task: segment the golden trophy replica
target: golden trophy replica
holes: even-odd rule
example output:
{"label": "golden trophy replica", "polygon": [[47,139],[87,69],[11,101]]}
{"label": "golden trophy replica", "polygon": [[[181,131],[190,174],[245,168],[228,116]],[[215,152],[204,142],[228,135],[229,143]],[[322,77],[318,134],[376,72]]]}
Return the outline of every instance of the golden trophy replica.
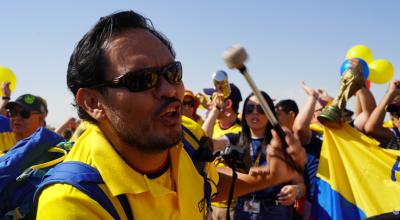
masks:
{"label": "golden trophy replica", "polygon": [[318,121],[325,126],[332,128],[339,128],[342,123],[341,117],[344,110],[347,102],[350,97],[357,91],[363,87],[366,86],[365,81],[363,74],[365,70],[358,59],[354,58],[350,60],[350,68],[344,72],[341,78],[339,92],[333,101],[331,105],[326,106],[323,110],[317,117]]}

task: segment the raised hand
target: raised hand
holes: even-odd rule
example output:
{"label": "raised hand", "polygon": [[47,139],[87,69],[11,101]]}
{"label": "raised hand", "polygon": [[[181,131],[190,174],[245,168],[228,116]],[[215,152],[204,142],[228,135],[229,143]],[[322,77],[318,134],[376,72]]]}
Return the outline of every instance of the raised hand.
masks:
{"label": "raised hand", "polygon": [[3,97],[10,97],[11,95],[11,90],[10,88],[11,82],[5,81],[2,84],[2,88],[1,86]]}
{"label": "raised hand", "polygon": [[390,81],[388,92],[389,94],[393,94],[395,96],[400,95],[400,80],[394,80]]}
{"label": "raised hand", "polygon": [[224,108],[225,104],[225,102],[224,95],[222,93],[218,92],[214,92],[213,94],[211,103],[212,107],[214,107],[220,110]]}
{"label": "raised hand", "polygon": [[[282,128],[286,134],[285,139],[288,146],[286,149],[286,152],[291,158],[295,163],[297,165],[301,167],[305,165],[307,158],[307,156],[304,147],[302,146],[300,141],[298,135],[293,135],[291,131],[285,127]],[[273,130],[272,132],[273,138],[267,148],[267,156],[274,156],[280,158],[284,158],[284,154],[283,154],[281,141],[277,135],[277,133]]]}
{"label": "raised hand", "polygon": [[195,97],[197,98],[202,106],[207,109],[210,109],[210,101],[208,101],[205,95],[201,93],[197,93]]}
{"label": "raised hand", "polygon": [[303,89],[307,95],[315,97],[317,99],[319,95],[319,93],[313,89],[306,85],[304,81],[302,81],[301,84]]}

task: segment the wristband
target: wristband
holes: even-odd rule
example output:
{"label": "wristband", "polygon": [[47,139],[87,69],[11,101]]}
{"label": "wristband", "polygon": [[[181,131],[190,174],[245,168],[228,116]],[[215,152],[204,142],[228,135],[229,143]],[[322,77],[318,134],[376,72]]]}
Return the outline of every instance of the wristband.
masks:
{"label": "wristband", "polygon": [[10,100],[10,97],[8,96],[4,96],[3,95],[2,100]]}

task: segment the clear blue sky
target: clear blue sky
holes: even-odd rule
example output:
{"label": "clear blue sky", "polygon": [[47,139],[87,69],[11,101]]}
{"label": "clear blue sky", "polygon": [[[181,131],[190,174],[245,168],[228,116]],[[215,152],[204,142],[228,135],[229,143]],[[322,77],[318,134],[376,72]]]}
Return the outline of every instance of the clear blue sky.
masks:
{"label": "clear blue sky", "polygon": [[[310,0],[296,1],[292,0],[256,1],[231,0],[227,1],[174,1],[143,1],[112,0],[26,1],[15,0],[0,2],[0,65],[6,66],[13,70],[17,77],[17,84],[12,99],[27,92],[42,96],[48,101],[49,108],[48,125],[57,126],[70,116],[77,116],[72,104],[72,96],[66,87],[66,76],[67,64],[72,51],[77,42],[100,17],[119,10],[132,9],[150,18],[156,28],[163,32],[172,42],[177,53],[177,59],[182,60],[184,71],[184,81],[187,88],[197,93],[203,88],[212,86],[211,76],[214,71],[221,69],[228,72],[230,80],[241,88],[244,97],[250,93],[249,87],[238,72],[227,70],[221,57],[222,52],[234,43],[241,43],[249,53],[248,69],[258,86],[277,99],[293,98],[301,106],[307,98],[299,85],[302,79],[311,87],[326,89],[330,95],[335,95],[339,85],[339,68],[348,49],[357,44],[367,45],[373,52],[375,59],[389,59],[397,71],[400,67],[400,0],[360,0],[354,1],[344,0],[326,1]],[[372,84],[372,90],[379,102],[388,86]],[[348,108],[354,109],[350,101]]]}

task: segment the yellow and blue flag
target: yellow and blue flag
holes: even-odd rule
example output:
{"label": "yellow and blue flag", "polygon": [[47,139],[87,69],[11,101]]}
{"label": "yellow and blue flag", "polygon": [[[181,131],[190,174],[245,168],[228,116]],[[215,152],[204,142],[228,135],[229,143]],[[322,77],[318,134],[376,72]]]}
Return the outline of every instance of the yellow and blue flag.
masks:
{"label": "yellow and blue flag", "polygon": [[316,184],[315,191],[315,201],[316,205],[313,208],[313,219],[361,219],[386,213],[397,213],[400,208],[400,151],[379,148],[379,142],[374,139],[370,138],[358,131],[348,125],[346,125],[339,129],[332,129],[324,128],[324,139],[321,152]]}

